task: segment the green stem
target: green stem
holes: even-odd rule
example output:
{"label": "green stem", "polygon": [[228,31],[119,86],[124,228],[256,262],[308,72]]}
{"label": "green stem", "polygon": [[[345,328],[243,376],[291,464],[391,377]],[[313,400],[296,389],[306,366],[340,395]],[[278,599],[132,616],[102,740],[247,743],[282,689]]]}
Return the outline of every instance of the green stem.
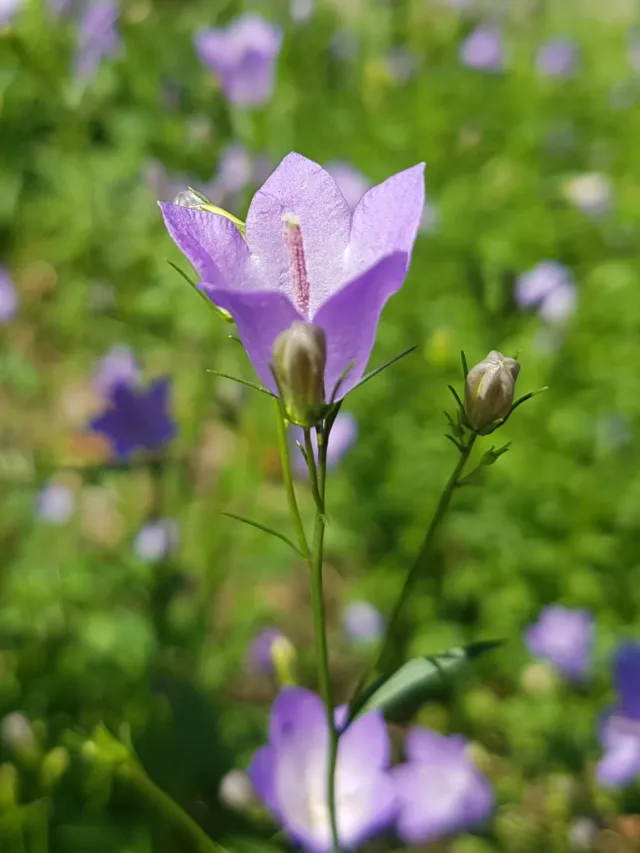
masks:
{"label": "green stem", "polygon": [[296,498],[286,432],[285,416],[280,399],[276,399],[278,437],[279,447],[282,464],[283,478],[289,507],[296,531],[300,550],[307,562],[311,564],[311,554]]}
{"label": "green stem", "polygon": [[324,515],[324,502],[323,498],[320,494],[320,490],[318,476],[318,472],[315,460],[314,450],[311,438],[311,432],[309,428],[304,428],[305,449],[310,478],[310,483],[315,503],[317,507],[321,507]]}
{"label": "green stem", "polygon": [[[327,782],[327,801],[331,828],[333,853],[340,853],[336,814],[335,791],[335,772],[337,760],[339,733],[336,728],[329,670],[329,660],[323,585],[323,553],[325,528],[326,524],[324,511],[328,434],[327,430],[318,429],[318,462],[316,482],[318,491],[311,563],[311,587],[315,642],[316,648],[319,685],[326,712],[329,735],[329,748]],[[315,471],[313,453],[309,459],[310,473],[312,464]],[[311,445],[310,436],[307,444]],[[304,431],[306,439],[308,431]]]}
{"label": "green stem", "polygon": [[166,821],[171,823],[192,840],[194,850],[198,853],[228,853],[224,848],[212,840],[194,820],[168,795],[157,786],[137,763],[131,760],[123,763],[118,769],[119,777],[131,784],[157,811]]}
{"label": "green stem", "polygon": [[393,638],[404,608],[420,575],[432,547],[437,530],[449,507],[453,494],[470,455],[477,437],[476,433],[472,433],[469,439],[463,445],[454,469],[443,490],[418,553],[407,575],[402,589],[389,618],[383,643],[373,669],[376,671],[385,672],[392,648]]}

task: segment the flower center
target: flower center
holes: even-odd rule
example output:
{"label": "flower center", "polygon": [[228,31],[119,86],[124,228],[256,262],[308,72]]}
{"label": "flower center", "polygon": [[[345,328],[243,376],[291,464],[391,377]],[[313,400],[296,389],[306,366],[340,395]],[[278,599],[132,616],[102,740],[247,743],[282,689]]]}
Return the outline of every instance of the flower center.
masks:
{"label": "flower center", "polygon": [[282,219],[284,226],[284,238],[288,253],[293,292],[296,305],[301,314],[306,317],[309,311],[310,291],[299,219],[294,213],[288,212],[283,214]]}

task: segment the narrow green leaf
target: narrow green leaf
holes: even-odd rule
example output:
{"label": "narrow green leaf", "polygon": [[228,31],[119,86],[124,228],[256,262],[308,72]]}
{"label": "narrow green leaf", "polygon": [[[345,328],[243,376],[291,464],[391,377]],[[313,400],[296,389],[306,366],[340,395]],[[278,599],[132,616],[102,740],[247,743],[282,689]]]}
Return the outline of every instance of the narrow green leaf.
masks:
{"label": "narrow green leaf", "polygon": [[454,398],[460,411],[460,412],[464,413],[464,405],[461,400],[456,390],[451,384],[447,386]]}
{"label": "narrow green leaf", "polygon": [[357,384],[352,390],[353,391],[359,388],[379,373],[412,352],[418,347],[414,345],[393,357],[385,363],[366,374]]}
{"label": "narrow green leaf", "polygon": [[177,272],[206,303],[208,307],[216,312],[225,322],[234,323],[233,319],[230,313],[214,304],[206,295],[203,291],[198,288],[196,282],[183,270],[176,264],[170,260],[167,259],[167,263]]}
{"label": "narrow green leaf", "polygon": [[272,397],[275,397],[270,390],[250,381],[213,369],[206,369],[206,372],[213,374],[217,376],[231,380],[243,385],[251,388]]}
{"label": "narrow green leaf", "polygon": [[461,359],[463,371],[465,381],[469,372],[467,359],[464,350],[461,350]]}
{"label": "narrow green leaf", "polygon": [[445,434],[445,438],[446,438],[453,443],[457,450],[461,453],[463,452],[463,448],[461,444],[452,436],[448,434]]}
{"label": "narrow green leaf", "polygon": [[289,545],[296,553],[296,554],[304,559],[303,555],[295,544],[285,535],[261,523],[233,513],[224,511],[223,510],[222,515],[237,520],[262,531],[268,533]]}
{"label": "narrow green leaf", "polygon": [[412,659],[407,662],[391,675],[379,678],[353,700],[349,720],[361,714],[374,709],[380,709],[387,719],[398,722],[407,721],[413,717],[422,704],[437,694],[465,669],[469,662],[484,653],[492,650],[501,645],[503,641],[483,641],[463,647],[458,647],[436,655]]}

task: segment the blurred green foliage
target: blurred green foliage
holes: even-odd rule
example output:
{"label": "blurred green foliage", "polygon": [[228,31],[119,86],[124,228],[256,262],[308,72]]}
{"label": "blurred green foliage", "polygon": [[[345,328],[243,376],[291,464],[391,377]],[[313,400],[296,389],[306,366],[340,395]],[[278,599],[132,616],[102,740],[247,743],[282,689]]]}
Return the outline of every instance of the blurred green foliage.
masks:
{"label": "blurred green foliage", "polygon": [[[249,112],[228,105],[192,48],[196,29],[232,19],[243,7],[237,2],[122,0],[122,48],[84,92],[69,74],[75,27],[73,15],[53,20],[44,2],[29,2],[0,38],[0,256],[20,291],[20,312],[0,332],[0,717],[19,710],[32,722],[33,748],[0,747],[0,850],[7,853],[140,853],[187,850],[187,843],[79,746],[100,723],[131,742],[149,775],[231,851],[268,853],[274,828],[263,818],[251,823],[219,802],[218,782],[261,744],[275,685],[246,669],[246,650],[259,627],[276,623],[297,645],[301,680],[314,685],[307,574],[281,542],[220,515],[225,508],[290,532],[269,402],[207,372],[207,367],[251,378],[251,368],[225,326],[165,261],[187,267],[164,230],[156,205],[163,171],[197,187],[210,181],[225,146],[232,141],[275,163],[292,148],[319,162],[346,160],[374,182],[425,159],[428,197],[437,210],[437,227],[418,240],[408,281],[384,313],[372,363],[381,363],[415,342],[419,348],[347,400],[360,425],[360,438],[329,483],[327,590],[335,686],[341,700],[353,689],[367,659],[342,637],[339,618],[346,601],[359,596],[389,611],[455,458],[455,449],[444,440],[447,383],[460,384],[459,349],[476,363],[491,349],[520,354],[520,391],[551,388],[519,411],[500,434],[513,446],[487,473],[485,485],[461,490],[439,539],[437,554],[407,613],[405,654],[427,654],[476,640],[506,638],[507,644],[479,663],[452,697],[422,709],[422,722],[469,735],[499,795],[499,814],[484,838],[462,838],[438,849],[467,853],[570,850],[570,827],[576,816],[596,816],[603,850],[637,850],[638,790],[609,796],[593,785],[597,716],[609,699],[608,654],[619,637],[636,634],[640,599],[640,469],[636,439],[640,425],[640,80],[628,61],[631,17],[615,5],[511,3],[503,22],[508,58],[505,72],[490,75],[461,66],[458,46],[481,17],[433,0],[319,2],[309,22],[293,23],[283,0],[263,0],[252,5],[286,29],[276,91],[267,107]],[[83,427],[98,404],[89,387],[93,364],[116,342],[133,346],[148,377],[171,372],[179,434],[158,479],[143,466],[130,471],[101,470],[105,449]],[[523,630],[548,602],[589,608],[598,619],[594,675],[589,687],[573,691],[529,659],[520,641]],[[578,284],[578,310],[562,327],[549,328],[513,300],[516,277],[546,258],[568,265]],[[131,540],[156,508],[181,523],[179,553],[154,565],[135,557]],[[532,60],[537,46],[556,34],[579,41],[580,69],[571,80],[540,80]],[[53,472],[76,493],[77,511],[65,526],[48,526],[34,516],[35,488]],[[613,184],[612,210],[592,218],[566,200],[566,180],[590,171],[607,173]],[[390,71],[389,50],[406,49],[417,71],[405,82]],[[348,57],[332,49],[337,35],[354,46]],[[231,212],[244,216],[251,187]],[[305,518],[312,513],[310,496],[301,495]]]}

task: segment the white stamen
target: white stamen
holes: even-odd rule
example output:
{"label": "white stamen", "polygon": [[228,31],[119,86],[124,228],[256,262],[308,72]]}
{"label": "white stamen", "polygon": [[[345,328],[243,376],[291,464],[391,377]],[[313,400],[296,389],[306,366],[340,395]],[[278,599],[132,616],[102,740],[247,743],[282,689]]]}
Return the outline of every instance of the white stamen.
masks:
{"label": "white stamen", "polygon": [[291,212],[286,212],[281,216],[284,224],[284,237],[289,256],[289,261],[294,297],[298,308],[305,318],[309,312],[310,289],[308,280],[304,249],[299,217]]}

